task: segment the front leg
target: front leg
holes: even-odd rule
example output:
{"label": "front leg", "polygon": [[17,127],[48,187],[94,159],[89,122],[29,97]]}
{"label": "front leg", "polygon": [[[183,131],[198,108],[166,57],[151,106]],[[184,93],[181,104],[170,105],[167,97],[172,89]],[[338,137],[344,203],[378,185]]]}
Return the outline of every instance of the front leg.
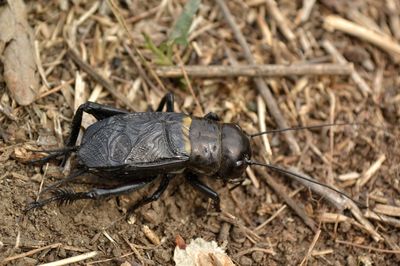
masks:
{"label": "front leg", "polygon": [[186,178],[191,185],[197,190],[203,194],[207,197],[213,200],[216,211],[219,212],[221,211],[220,204],[220,199],[218,193],[199,180],[198,176],[192,173],[187,173]]}
{"label": "front leg", "polygon": [[127,217],[128,217],[137,209],[142,206],[152,202],[158,200],[165,191],[170,181],[174,176],[172,175],[168,175],[163,176],[160,184],[158,188],[152,195],[148,196],[146,196],[136,203],[130,207],[129,208],[127,212]]}

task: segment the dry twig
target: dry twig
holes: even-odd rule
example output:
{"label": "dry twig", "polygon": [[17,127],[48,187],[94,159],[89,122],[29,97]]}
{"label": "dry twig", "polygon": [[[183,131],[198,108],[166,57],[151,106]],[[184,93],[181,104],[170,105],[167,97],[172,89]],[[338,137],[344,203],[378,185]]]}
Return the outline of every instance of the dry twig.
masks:
{"label": "dry twig", "polygon": [[340,17],[335,15],[328,15],[324,20],[324,27],[328,30],[338,30],[346,33],[366,41],[371,43],[379,47],[389,53],[389,55],[392,55],[396,57],[396,61],[400,59],[400,45],[393,39],[390,36],[376,33],[376,32],[363,27],[356,24]]}
{"label": "dry twig", "polygon": [[[245,76],[250,77],[275,77],[290,76],[311,75],[315,76],[320,75],[351,75],[353,68],[350,64],[342,65],[344,64],[296,64],[292,65],[250,65],[222,66],[210,65],[206,66],[196,65],[183,66],[188,76],[206,78],[229,77]],[[182,77],[184,74],[180,66],[161,66],[154,71],[161,77],[171,78],[172,77]]]}
{"label": "dry twig", "polygon": [[[262,78],[254,78],[258,91],[264,99],[272,116],[273,116],[280,128],[287,128],[288,124],[284,118],[273,95],[265,82]],[[247,60],[251,65],[255,65],[256,62],[251,52],[246,40],[243,35],[235,21],[230,11],[223,0],[215,0],[219,6],[224,16],[231,28],[237,40],[241,46],[244,51],[244,54]],[[288,143],[292,151],[296,154],[300,154],[300,149],[298,144],[291,132],[285,132],[284,136],[285,136]]]}

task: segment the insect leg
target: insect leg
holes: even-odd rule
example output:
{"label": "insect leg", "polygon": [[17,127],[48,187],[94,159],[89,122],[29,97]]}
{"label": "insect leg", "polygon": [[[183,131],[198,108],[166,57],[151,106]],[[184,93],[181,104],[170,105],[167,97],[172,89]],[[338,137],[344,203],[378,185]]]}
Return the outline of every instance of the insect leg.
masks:
{"label": "insect leg", "polygon": [[160,102],[160,103],[157,109],[156,108],[156,112],[161,112],[165,105],[166,104],[167,106],[166,111],[169,112],[174,112],[174,98],[173,94],[169,92],[164,96]]}
{"label": "insect leg", "polygon": [[86,169],[80,169],[72,173],[68,176],[46,187],[39,193],[42,194],[50,190],[52,190],[59,186],[63,184],[65,184],[71,181],[85,173],[88,170]]}
{"label": "insect leg", "polygon": [[174,176],[172,175],[165,175],[162,179],[160,184],[158,188],[152,195],[148,196],[145,197],[130,207],[129,208],[127,212],[127,217],[135,211],[135,210],[144,205],[152,202],[158,200],[165,191],[170,181]]}
{"label": "insect leg", "polygon": [[215,113],[214,112],[210,112],[204,116],[204,118],[215,121],[221,121],[220,117]]}
{"label": "insect leg", "polygon": [[97,120],[101,120],[115,115],[128,113],[127,111],[118,109],[108,106],[92,102],[87,102],[81,105],[80,105],[75,114],[72,122],[70,135],[66,142],[66,147],[70,147],[75,145],[79,132],[80,127],[81,125],[83,112],[89,113],[94,116]]}
{"label": "insect leg", "polygon": [[25,213],[33,209],[42,207],[52,202],[56,202],[59,204],[68,204],[73,202],[73,201],[85,199],[90,199],[94,200],[101,199],[111,196],[117,196],[122,194],[126,194],[140,189],[151,183],[156,177],[152,177],[145,180],[128,184],[122,185],[115,188],[108,189],[104,189],[96,188],[89,191],[83,192],[75,192],[71,189],[57,189],[53,191],[53,196],[47,199],[30,203],[25,209]]}
{"label": "insect leg", "polygon": [[219,212],[221,211],[220,206],[220,199],[218,193],[199,180],[198,176],[192,173],[188,173],[186,176],[186,178],[191,185],[197,190],[202,193],[209,198],[211,198],[213,200],[215,208]]}

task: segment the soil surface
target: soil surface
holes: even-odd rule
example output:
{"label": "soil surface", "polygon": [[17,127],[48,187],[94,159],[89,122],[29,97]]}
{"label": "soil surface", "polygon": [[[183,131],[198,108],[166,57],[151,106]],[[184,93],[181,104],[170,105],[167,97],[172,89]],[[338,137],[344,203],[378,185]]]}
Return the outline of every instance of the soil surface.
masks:
{"label": "soil surface", "polygon": [[[283,175],[258,166],[251,166],[254,179],[247,172],[245,181],[235,188],[216,179],[205,177],[201,179],[220,194],[222,213],[215,212],[211,203],[177,175],[159,200],[140,208],[127,222],[123,218],[128,207],[156,189],[159,181],[139,192],[99,201],[78,201],[66,206],[49,205],[24,215],[23,211],[27,204],[37,199],[39,191],[50,184],[67,176],[76,164],[74,155],[63,169],[56,160],[42,166],[25,164],[26,160],[42,157],[44,153],[32,153],[30,149],[59,149],[69,134],[74,108],[89,99],[105,104],[132,111],[76,63],[68,53],[68,42],[92,68],[108,79],[117,91],[129,101],[136,111],[147,111],[149,106],[154,109],[165,92],[150,75],[154,88],[142,79],[129,54],[135,44],[155,69],[158,59],[145,45],[141,32],[146,32],[157,45],[166,38],[185,1],[116,1],[134,40],[129,38],[123,27],[116,20],[106,1],[26,1],[29,24],[33,27],[44,75],[51,88],[42,85],[38,95],[44,95],[29,106],[21,107],[14,102],[0,74],[1,103],[17,118],[12,119],[0,112],[0,261],[11,257],[9,265],[32,265],[59,260],[98,250],[98,255],[79,264],[95,262],[104,265],[174,265],[173,255],[178,235],[187,243],[198,237],[219,242],[236,265],[299,265],[307,257],[307,265],[399,265],[400,225],[396,212],[400,207],[400,128],[400,84],[398,63],[394,55],[367,42],[338,31],[329,33],[322,25],[325,17],[334,14],[353,21],[355,16],[346,5],[347,1],[316,1],[306,22],[295,24],[303,1],[278,1],[278,6],[296,37],[294,43],[289,43],[263,1],[226,1],[249,45],[256,60],[259,64],[328,63],[336,62],[320,44],[329,39],[373,90],[364,95],[349,76],[315,75],[266,78],[267,82],[285,118],[291,126],[355,121],[360,125],[296,131],[294,135],[302,151],[298,154],[293,152],[282,134],[268,135],[273,154],[268,159],[262,138],[252,139],[253,159],[286,167],[293,166],[322,182],[337,188],[369,208],[361,208],[362,214],[382,205],[394,207],[394,211],[381,216],[392,218],[393,223],[366,218],[380,237],[379,242],[355,220],[350,211],[338,209],[312,190]],[[258,90],[250,77],[232,78],[190,78],[194,94],[186,87],[184,79],[162,79],[165,87],[175,95],[175,107],[177,111],[199,116],[212,111],[218,114],[224,122],[234,122],[250,133],[259,132]],[[188,47],[178,50],[186,65],[217,65],[246,64],[242,50],[216,4],[212,1],[202,1]],[[354,1],[354,10],[362,19],[354,22],[377,27],[386,35],[395,35],[391,22],[392,14],[384,3],[397,1]],[[85,176],[65,186],[79,191],[112,185],[110,180]],[[291,195],[297,207],[304,209],[306,216],[316,224],[314,232],[284,201],[281,194]],[[359,182],[374,163],[378,168],[363,185]],[[278,127],[267,111],[266,124],[269,129]],[[268,41],[262,25],[268,25],[272,40],[272,47]],[[280,194],[272,189],[268,176],[279,184]],[[360,177],[343,181],[342,176],[351,173],[359,173]],[[69,83],[52,93],[46,92],[62,84],[61,80]],[[308,51],[301,43],[303,36],[311,46]],[[341,218],[323,219],[330,214],[342,214]],[[89,124],[94,120],[88,115],[83,122]],[[19,258],[13,256],[36,250]],[[50,193],[43,193],[40,198],[50,197]],[[269,219],[268,224],[257,228]]]}

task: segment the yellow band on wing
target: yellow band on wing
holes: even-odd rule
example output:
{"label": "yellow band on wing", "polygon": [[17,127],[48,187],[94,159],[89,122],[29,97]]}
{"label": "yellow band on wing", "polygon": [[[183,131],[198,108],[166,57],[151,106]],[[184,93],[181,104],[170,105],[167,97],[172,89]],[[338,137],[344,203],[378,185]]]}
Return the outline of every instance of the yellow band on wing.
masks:
{"label": "yellow band on wing", "polygon": [[188,116],[187,116],[182,119],[182,129],[184,145],[186,153],[189,155],[191,154],[191,145],[189,136],[190,132],[191,122],[192,124],[192,119]]}

